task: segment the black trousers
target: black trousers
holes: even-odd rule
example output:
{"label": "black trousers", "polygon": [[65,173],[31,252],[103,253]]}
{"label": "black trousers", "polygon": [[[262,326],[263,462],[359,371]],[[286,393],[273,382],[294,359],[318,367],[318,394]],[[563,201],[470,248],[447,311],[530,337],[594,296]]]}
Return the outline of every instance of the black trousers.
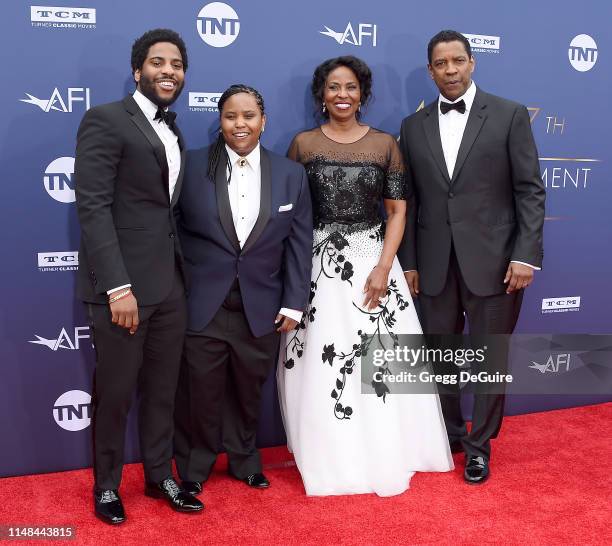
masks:
{"label": "black trousers", "polygon": [[274,330],[269,334],[257,338],[252,335],[244,313],[239,286],[236,281],[223,304],[207,327],[201,332],[188,331],[185,340],[180,380],[177,393],[175,417],[175,459],[179,475],[184,481],[207,481],[221,446],[228,452],[229,473],[240,479],[261,471],[261,461],[256,445],[256,432],[260,411],[262,387],[275,363],[280,339],[280,335]]}
{"label": "black trousers", "polygon": [[96,352],[96,368],[94,373],[92,430],[93,434],[94,470],[95,486],[104,489],[118,489],[120,484],[124,458],[124,444],[127,418],[135,389],[139,395],[139,438],[146,482],[158,482],[171,475],[174,401],[180,366],[180,360],[186,326],[186,304],[182,279],[177,270],[171,294],[159,305],[139,307],[139,328],[133,336],[128,330],[112,323],[109,305],[89,304],[89,316]]}
{"label": "black trousers", "polygon": [[[470,334],[476,336],[486,334],[511,334],[516,326],[523,297],[523,290],[484,297],[473,294],[466,286],[453,248],[451,252],[448,274],[443,291],[436,296],[419,295],[422,325],[425,334],[462,334],[467,317]],[[478,386],[474,395],[474,404],[471,430],[469,434],[461,411],[460,385],[439,385],[440,400],[450,443],[461,442],[467,456],[483,456],[488,459],[491,451],[490,440],[496,437],[500,430],[503,418],[505,394],[487,394],[480,392]],[[498,339],[496,343],[496,352],[489,355],[488,373],[501,372],[507,371],[508,343]]]}

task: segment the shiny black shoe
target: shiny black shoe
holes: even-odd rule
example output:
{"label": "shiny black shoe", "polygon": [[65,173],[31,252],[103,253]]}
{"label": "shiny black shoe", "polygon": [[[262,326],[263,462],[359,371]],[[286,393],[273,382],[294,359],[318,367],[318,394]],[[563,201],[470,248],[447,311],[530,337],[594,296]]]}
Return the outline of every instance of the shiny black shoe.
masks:
{"label": "shiny black shoe", "polygon": [[470,456],[467,461],[464,472],[464,480],[470,484],[480,484],[486,481],[489,476],[489,463],[487,459],[481,456]]}
{"label": "shiny black shoe", "polygon": [[94,496],[95,514],[100,520],[112,525],[122,524],[126,519],[126,518],[123,506],[117,490],[105,490],[94,488]]}
{"label": "shiny black shoe", "polygon": [[152,483],[146,483],[145,488],[145,495],[154,498],[162,498],[166,499],[172,508],[179,512],[198,512],[204,509],[203,503],[180,487],[172,477],[170,477],[156,484]]}
{"label": "shiny black shoe", "polygon": [[269,480],[266,478],[264,474],[260,473],[255,473],[245,477],[242,481],[251,487],[260,489],[269,488],[270,484]]}
{"label": "shiny black shoe", "polygon": [[202,482],[198,481],[187,481],[183,480],[181,483],[182,488],[188,493],[192,495],[199,495],[202,491]]}

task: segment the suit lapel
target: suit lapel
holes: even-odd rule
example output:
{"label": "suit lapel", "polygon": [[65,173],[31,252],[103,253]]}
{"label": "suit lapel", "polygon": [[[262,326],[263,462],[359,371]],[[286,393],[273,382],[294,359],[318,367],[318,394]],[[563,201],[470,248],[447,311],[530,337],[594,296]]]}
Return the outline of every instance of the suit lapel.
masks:
{"label": "suit lapel", "polygon": [[174,125],[174,130],[177,136],[180,149],[181,164],[179,172],[173,194],[171,204],[174,206],[178,200],[182,184],[185,166],[186,158],[186,151],[182,134],[176,125]]}
{"label": "suit lapel", "polygon": [[242,249],[243,253],[253,246],[262,233],[270,218],[271,212],[271,169],[270,158],[265,148],[260,147],[261,190],[260,193],[260,205],[258,218]]}
{"label": "suit lapel", "polygon": [[440,134],[438,114],[438,99],[431,104],[429,106],[423,121],[423,126],[427,141],[435,161],[447,183],[450,183],[450,179],[448,173],[443,151]]}
{"label": "suit lapel", "polygon": [[224,147],[215,172],[215,182],[217,205],[222,227],[228,239],[237,253],[241,253],[238,239],[234,224],[229,198],[228,185],[226,174],[226,169],[228,157]]}
{"label": "suit lapel", "polygon": [[162,172],[162,180],[164,181],[167,193],[169,174],[167,160],[164,145],[140,108],[132,96],[128,96],[123,101],[127,111],[131,114],[131,119],[147,139],[153,148],[156,158]]}
{"label": "suit lapel", "polygon": [[487,117],[484,111],[486,107],[485,95],[478,89],[475,96],[459,149],[451,181],[451,185],[456,180],[460,171]]}

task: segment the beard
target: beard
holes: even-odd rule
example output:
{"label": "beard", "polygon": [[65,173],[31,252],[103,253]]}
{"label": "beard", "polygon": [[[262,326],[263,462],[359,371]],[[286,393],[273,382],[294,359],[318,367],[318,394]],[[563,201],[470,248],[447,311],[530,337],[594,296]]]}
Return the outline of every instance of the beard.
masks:
{"label": "beard", "polygon": [[141,75],[138,87],[142,94],[159,107],[164,108],[174,103],[182,92],[184,85],[184,81],[179,84],[178,81],[173,95],[168,98],[161,97],[158,93],[154,81],[143,75]]}

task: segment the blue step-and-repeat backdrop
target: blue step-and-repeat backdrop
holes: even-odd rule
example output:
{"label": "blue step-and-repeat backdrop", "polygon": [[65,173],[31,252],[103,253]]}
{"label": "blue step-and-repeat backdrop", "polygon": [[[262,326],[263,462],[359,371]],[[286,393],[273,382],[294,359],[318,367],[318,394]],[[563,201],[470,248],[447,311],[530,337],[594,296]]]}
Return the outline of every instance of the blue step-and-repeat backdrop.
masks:
{"label": "blue step-and-repeat backdrop", "polygon": [[[4,74],[0,94],[4,112],[0,129],[0,164],[5,192],[0,204],[2,243],[0,341],[0,476],[77,468],[90,465],[90,397],[94,355],[84,310],[73,294],[79,236],[73,181],[75,134],[83,113],[92,106],[121,98],[134,90],[130,69],[130,51],[134,39],[150,28],[167,27],[177,30],[188,44],[189,64],[185,89],[174,107],[190,148],[208,144],[219,120],[216,104],[221,92],[232,83],[244,82],[261,90],[269,115],[263,145],[283,154],[295,132],[314,126],[309,87],[313,69],[326,58],[347,54],[361,56],[374,70],[374,98],[365,115],[365,122],[397,135],[402,118],[436,98],[436,90],[426,71],[426,46],[429,38],[442,28],[454,28],[469,36],[476,60],[475,82],[485,90],[527,105],[541,158],[541,173],[548,193],[544,267],[526,293],[511,368],[521,384],[532,387],[508,398],[507,413],[521,413],[610,400],[612,337],[592,334],[611,334],[612,289],[612,178],[609,128],[612,117],[611,3],[593,0],[578,2],[517,0],[513,2],[358,0],[348,2],[271,0],[182,1],[146,0],[54,0],[52,7],[11,0],[4,2],[0,52]],[[272,379],[267,384],[259,436],[261,445],[276,445],[285,441]],[[128,429],[127,460],[139,458],[133,418]]]}

